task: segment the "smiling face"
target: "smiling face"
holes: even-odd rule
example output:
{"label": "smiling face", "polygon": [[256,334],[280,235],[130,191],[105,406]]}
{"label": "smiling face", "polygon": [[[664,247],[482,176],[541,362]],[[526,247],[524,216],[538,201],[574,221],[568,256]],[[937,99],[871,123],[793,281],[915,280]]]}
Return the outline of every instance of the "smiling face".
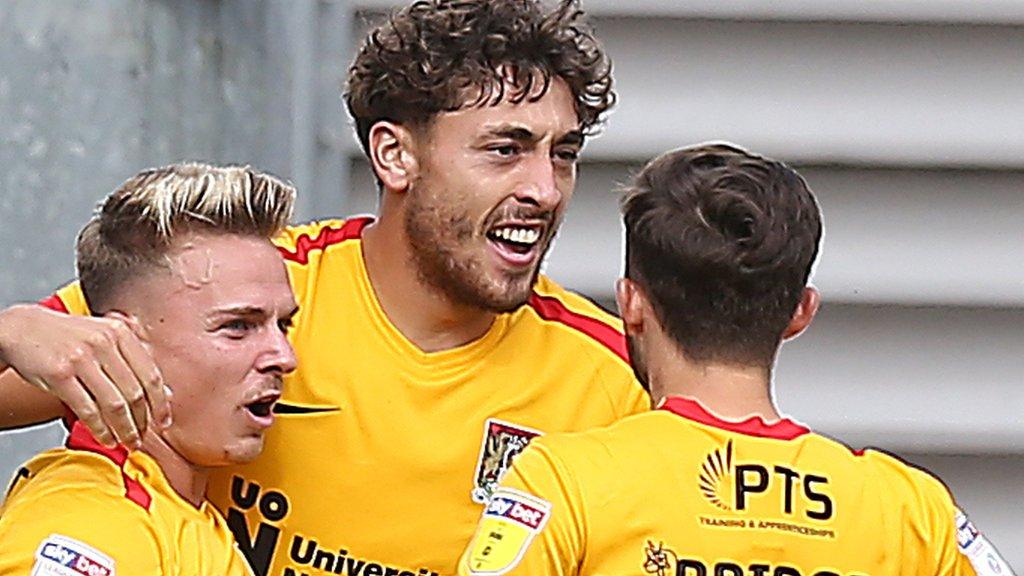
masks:
{"label": "smiling face", "polygon": [[171,401],[174,423],[160,434],[172,449],[195,466],[207,467],[252,461],[262,450],[264,432],[274,419],[270,409],[281,394],[282,377],[296,368],[296,358],[284,334],[297,309],[281,257],[269,241],[258,238],[226,234],[188,233],[177,238],[167,255],[168,268],[160,268],[131,282],[127,290],[138,320],[143,325],[151,354],[173,394]]}
{"label": "smiling face", "polygon": [[563,80],[555,79],[541,99],[515,104],[505,101],[493,106],[475,107],[439,114],[428,127],[416,132],[414,151],[420,169],[406,193],[404,216],[405,230],[420,280],[445,294],[453,302],[497,312],[512,310],[526,302],[575,185],[577,157],[583,140],[571,92]]}

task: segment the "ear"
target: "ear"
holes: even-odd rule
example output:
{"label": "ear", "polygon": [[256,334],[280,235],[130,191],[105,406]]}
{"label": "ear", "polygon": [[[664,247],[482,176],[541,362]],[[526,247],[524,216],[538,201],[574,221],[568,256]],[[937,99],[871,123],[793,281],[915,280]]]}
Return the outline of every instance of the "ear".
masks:
{"label": "ear", "polygon": [[616,283],[616,302],[627,333],[633,335],[643,332],[644,316],[644,296],[642,291],[636,283],[628,278],[620,278]]}
{"label": "ear", "polygon": [[369,154],[373,169],[387,192],[404,192],[415,178],[418,170],[418,163],[415,153],[415,139],[412,131],[401,125],[386,121],[379,121],[371,127],[368,140]]}
{"label": "ear", "polygon": [[810,324],[817,312],[820,306],[820,294],[814,287],[808,286],[803,289],[800,301],[783,335],[783,340],[794,338],[804,331]]}

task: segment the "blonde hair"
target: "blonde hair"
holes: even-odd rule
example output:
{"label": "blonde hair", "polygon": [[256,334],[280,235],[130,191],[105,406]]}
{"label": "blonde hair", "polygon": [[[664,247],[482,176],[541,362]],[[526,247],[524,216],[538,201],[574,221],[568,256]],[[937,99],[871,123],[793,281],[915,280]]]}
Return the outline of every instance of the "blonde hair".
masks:
{"label": "blonde hair", "polygon": [[126,181],[109,195],[79,234],[76,249],[76,267],[83,292],[93,313],[102,313],[119,286],[148,266],[163,266],[163,257],[178,234],[201,230],[270,239],[277,235],[291,219],[296,189],[284,181],[246,166],[219,167],[201,163],[181,163],[142,171]]}

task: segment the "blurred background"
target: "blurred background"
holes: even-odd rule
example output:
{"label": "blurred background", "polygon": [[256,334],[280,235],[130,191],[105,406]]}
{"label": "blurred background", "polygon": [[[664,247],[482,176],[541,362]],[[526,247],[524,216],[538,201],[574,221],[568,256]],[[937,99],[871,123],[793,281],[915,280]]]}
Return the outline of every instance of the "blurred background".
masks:
{"label": "blurred background", "polygon": [[[796,165],[815,189],[825,214],[826,237],[814,280],[824,295],[825,306],[809,332],[784,348],[777,373],[777,397],[785,413],[853,446],[882,446],[940,475],[1019,573],[1024,570],[1024,276],[1024,3],[1017,0],[707,0],[583,0],[614,60],[620,103],[602,136],[588,143],[572,208],[546,268],[555,279],[609,306],[613,282],[620,270],[621,239],[616,191],[650,157],[671,148],[708,140],[727,140]],[[375,211],[376,192],[338,97],[354,46],[370,23],[395,3],[381,0],[56,0],[4,0],[0,10],[0,305],[37,300],[73,277],[73,238],[99,199],[140,168],[186,159],[248,163],[290,179],[300,189],[300,220]],[[52,425],[21,432],[0,433],[0,478],[9,478],[17,463],[62,440],[63,428]]]}

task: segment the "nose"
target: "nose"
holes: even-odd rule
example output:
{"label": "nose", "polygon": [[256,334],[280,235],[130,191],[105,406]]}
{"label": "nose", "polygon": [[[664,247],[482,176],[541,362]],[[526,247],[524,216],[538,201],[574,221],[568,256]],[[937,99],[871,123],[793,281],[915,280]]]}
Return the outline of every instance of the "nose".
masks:
{"label": "nose", "polygon": [[291,344],[284,333],[276,329],[267,331],[266,351],[261,358],[259,370],[265,373],[271,372],[284,375],[293,372],[297,366],[297,358]]}
{"label": "nose", "polygon": [[516,194],[517,200],[525,204],[533,205],[545,211],[555,211],[562,202],[563,196],[560,186],[559,177],[551,157],[546,154],[535,154],[525,165],[525,177]]}

